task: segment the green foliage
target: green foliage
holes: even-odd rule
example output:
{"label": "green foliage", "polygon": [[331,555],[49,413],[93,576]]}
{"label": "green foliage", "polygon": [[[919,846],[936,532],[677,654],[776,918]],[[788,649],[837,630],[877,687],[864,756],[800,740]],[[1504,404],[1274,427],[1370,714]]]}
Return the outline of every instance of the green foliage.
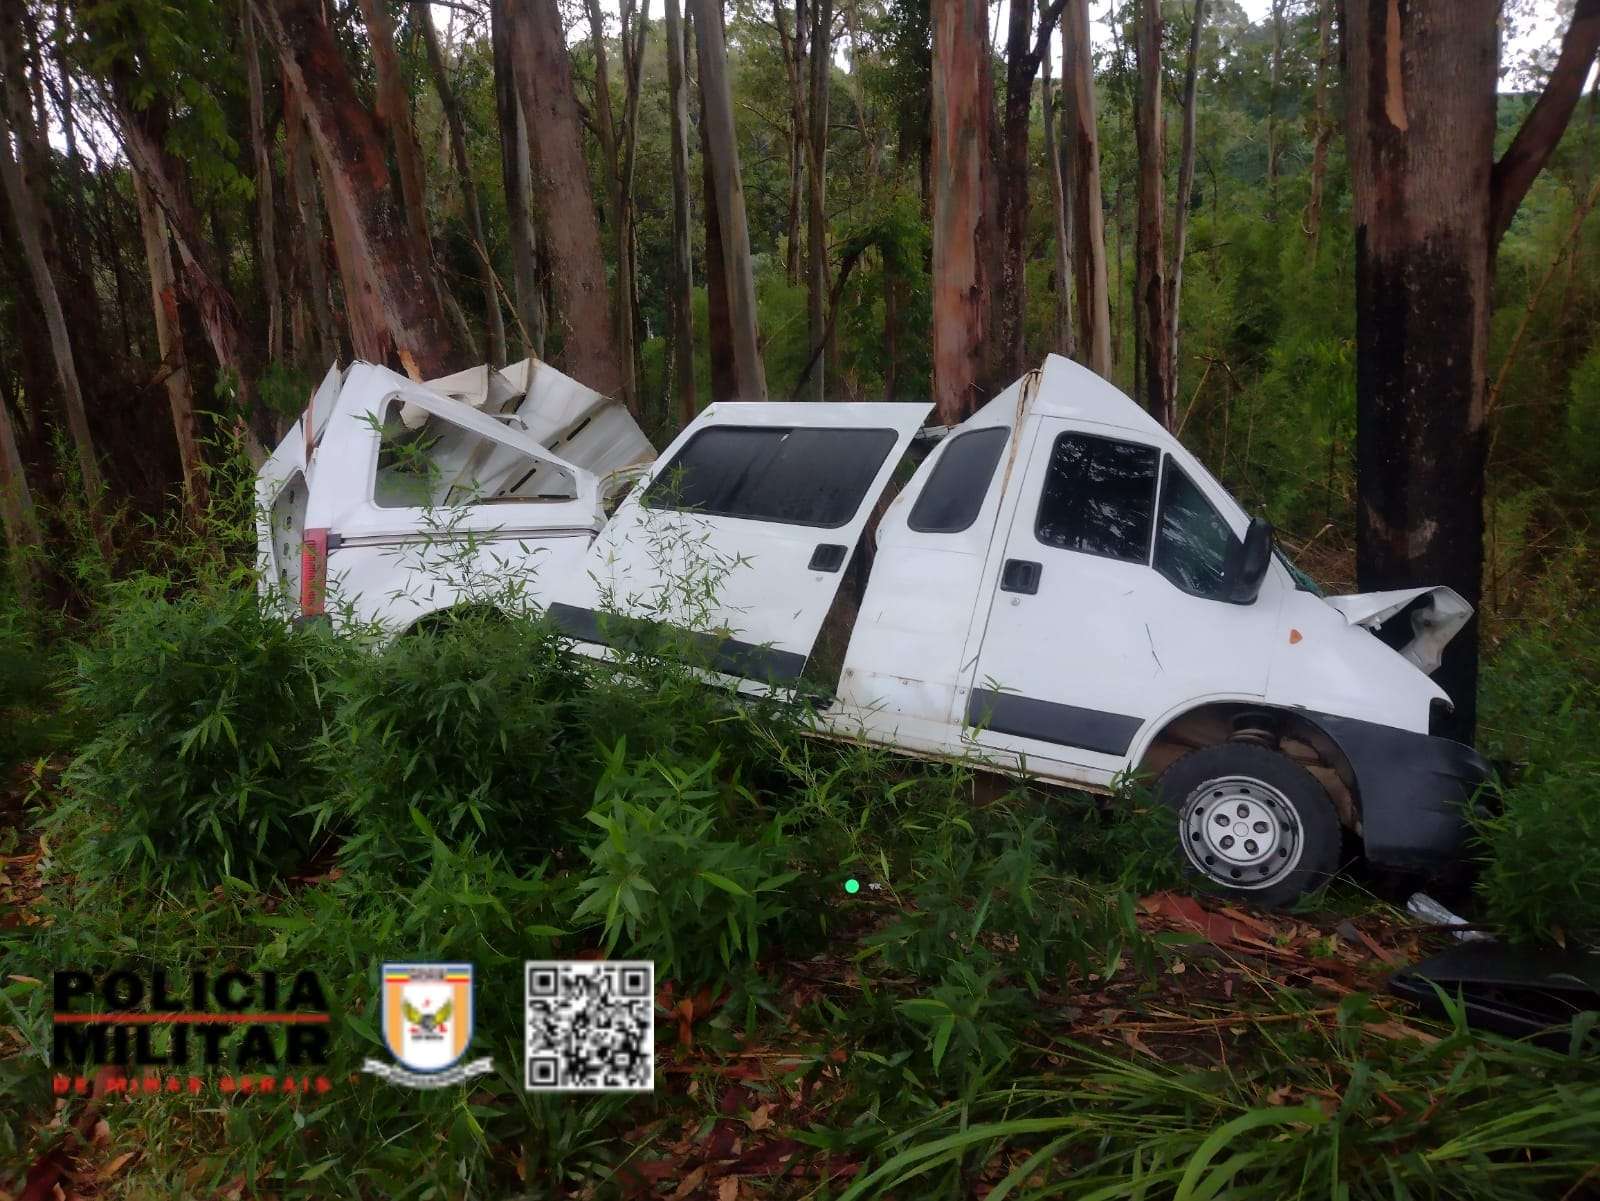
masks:
{"label": "green foliage", "polygon": [[1517,940],[1600,946],[1600,702],[1600,663],[1594,651],[1600,646],[1600,611],[1575,612],[1559,630],[1531,622],[1516,630],[1500,649],[1484,681],[1483,724],[1492,749],[1518,761],[1498,811],[1477,822],[1483,862],[1478,888],[1488,917]]}
{"label": "green foliage", "polygon": [[553,846],[561,822],[575,816],[590,785],[585,761],[592,741],[571,701],[580,675],[548,631],[529,621],[477,608],[443,620],[352,661],[329,686],[330,726],[315,753],[330,786],[307,804],[314,831],[342,832],[341,859],[407,878],[426,858],[436,837],[455,847],[479,844],[515,855],[532,855]]}
{"label": "green foliage", "polygon": [[623,741],[602,754],[605,766],[586,819],[602,832],[582,849],[592,868],[580,887],[587,895],[574,914],[574,921],[601,921],[608,954],[621,945],[628,956],[655,959],[659,973],[691,985],[723,978],[739,963],[753,963],[761,952],[763,931],[771,931],[789,911],[785,890],[797,874],[786,867],[791,851],[782,817],[741,825],[741,838],[719,836],[713,805],[717,790],[710,784],[719,767],[716,756],[691,767],[678,767],[658,759],[630,760]]}
{"label": "green foliage", "polygon": [[328,681],[350,648],[315,630],[295,629],[262,612],[254,594],[238,590],[201,591],[169,601],[160,580],[141,578],[116,586],[114,607],[103,630],[80,650],[66,689],[74,718],[89,735],[66,774],[69,801],[51,813],[51,826],[76,844],[79,870],[110,873],[130,880],[214,882],[226,875],[256,881],[297,866],[311,849],[314,829],[301,810],[324,786],[326,777],[310,752],[323,727]]}
{"label": "green foliage", "polygon": [[51,665],[45,648],[40,645],[40,634],[22,612],[0,595],[0,787],[13,767],[44,752],[51,744],[59,722],[50,704]]}

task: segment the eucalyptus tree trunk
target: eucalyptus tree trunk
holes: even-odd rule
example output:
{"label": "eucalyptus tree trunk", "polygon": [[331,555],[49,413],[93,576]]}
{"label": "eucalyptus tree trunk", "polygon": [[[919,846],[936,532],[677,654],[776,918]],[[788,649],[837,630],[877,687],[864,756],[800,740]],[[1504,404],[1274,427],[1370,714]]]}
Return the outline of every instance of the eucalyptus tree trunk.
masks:
{"label": "eucalyptus tree trunk", "polygon": [[462,197],[463,213],[479,264],[486,328],[487,362],[496,367],[506,364],[506,333],[476,185],[472,176],[464,122],[457,98],[449,80],[448,66],[432,19],[430,5],[424,0],[414,0],[411,7],[412,19],[421,33],[435,86],[446,121],[452,160]]}
{"label": "eucalyptus tree trunk", "polygon": [[[420,247],[432,249],[426,216],[425,177],[421,151],[411,117],[409,92],[396,52],[394,28],[383,0],[358,0],[369,41],[376,75],[376,118],[393,147],[406,223]],[[253,0],[271,6],[279,0]]]}
{"label": "eucalyptus tree trunk", "polygon": [[738,399],[738,381],[733,352],[733,335],[727,272],[725,264],[709,138],[709,126],[705,119],[706,103],[703,76],[700,80],[701,118],[699,125],[702,167],[702,191],[705,233],[705,273],[707,292],[708,354],[711,402]]}
{"label": "eucalyptus tree trunk", "polygon": [[806,155],[808,189],[807,268],[808,300],[808,338],[816,364],[806,384],[804,399],[826,400],[826,386],[823,351],[831,336],[831,324],[828,320],[829,273],[828,268],[826,199],[826,160],[829,114],[829,88],[832,64],[833,0],[818,0],[809,49],[809,105]]}
{"label": "eucalyptus tree trunk", "polygon": [[267,308],[267,352],[269,361],[278,362],[284,357],[284,316],[277,247],[275,193],[271,151],[266,124],[263,80],[256,34],[256,18],[249,5],[241,7],[240,21],[242,36],[241,50],[245,61],[248,95],[248,115],[251,147],[254,163],[254,181],[257,217],[258,266]]}
{"label": "eucalyptus tree trunk", "polygon": [[[369,311],[382,316],[383,353],[377,361],[395,360],[411,378],[424,379],[454,372],[476,357],[470,341],[448,317],[427,242],[407,220],[406,207],[390,180],[383,140],[377,120],[358,98],[349,69],[315,0],[254,0],[275,43],[290,86],[298,92],[322,165],[323,185],[347,291],[356,287]],[[363,0],[373,15],[382,13],[376,0]]]}
{"label": "eucalyptus tree trunk", "polygon": [[1052,85],[1049,35],[1045,39],[1045,53],[1041,58],[1042,98],[1042,113],[1047,172],[1051,190],[1053,226],[1055,291],[1056,299],[1055,343],[1057,352],[1069,357],[1075,355],[1071,298],[1073,275],[1069,229],[1068,197],[1063,176],[1062,154],[1057,132],[1056,109],[1059,102]]}
{"label": "eucalyptus tree trunk", "polygon": [[[45,322],[68,431],[75,448],[80,481],[97,535],[105,541],[99,509],[104,483],[92,437],[74,352],[51,263],[47,209],[44,200],[43,164],[37,150],[33,108],[24,75],[18,14],[12,11],[16,0],[9,0],[0,10],[0,73],[4,96],[0,96],[0,175],[38,304]],[[16,132],[18,157],[13,157],[11,137]]]}
{"label": "eucalyptus tree trunk", "polygon": [[1328,80],[1331,52],[1331,29],[1333,0],[1318,0],[1318,51],[1314,88],[1314,104],[1312,120],[1313,154],[1310,175],[1310,193],[1306,214],[1306,234],[1310,243],[1312,260],[1316,258],[1320,240],[1322,211],[1329,143],[1333,132],[1333,125],[1328,112]]}
{"label": "eucalyptus tree trunk", "polygon": [[694,364],[693,295],[688,135],[689,116],[684,34],[677,0],[664,0],[667,45],[670,127],[670,154],[673,192],[671,273],[669,283],[669,310],[679,417],[686,426],[697,412]]}
{"label": "eucalyptus tree trunk", "polygon": [[[1347,112],[1356,244],[1357,574],[1362,590],[1446,584],[1476,607],[1481,597],[1484,558],[1485,372],[1494,252],[1515,211],[1562,136],[1600,42],[1600,0],[1579,0],[1550,80],[1501,159],[1496,163],[1497,0],[1400,5],[1391,0],[1350,0],[1346,7]],[[1435,678],[1456,705],[1447,730],[1467,742],[1474,734],[1478,656],[1477,618],[1449,644]]]}
{"label": "eucalyptus tree trunk", "polygon": [[1184,87],[1182,136],[1179,178],[1174,204],[1173,243],[1166,306],[1167,324],[1166,347],[1168,358],[1164,382],[1167,393],[1165,408],[1170,420],[1176,416],[1176,390],[1178,381],[1181,287],[1187,238],[1189,212],[1195,171],[1197,76],[1199,48],[1206,8],[1206,0],[1195,0],[1192,16]]}
{"label": "eucalyptus tree trunk", "polygon": [[740,400],[766,400],[768,395],[757,327],[757,308],[748,229],[736,138],[720,0],[694,0],[695,28],[698,41],[700,78],[709,167],[714,185],[723,266],[726,275],[733,362]]}
{"label": "eucalyptus tree trunk", "polygon": [[644,47],[649,25],[649,0],[642,0],[636,13],[632,0],[623,0],[621,39],[625,73],[624,128],[617,171],[618,263],[618,303],[619,337],[632,409],[639,410],[637,379],[639,370],[637,330],[639,310],[638,296],[637,241],[634,190]]}
{"label": "eucalyptus tree trunk", "polygon": [[[303,115],[292,88],[285,85],[282,90],[284,109],[286,177],[295,208],[297,231],[300,241],[299,270],[302,275],[300,293],[306,300],[316,335],[316,354],[311,364],[325,369],[339,357],[340,341],[332,310],[330,288],[324,253],[323,217],[318,197],[314,163]],[[298,348],[303,365],[308,357],[303,348]]]}
{"label": "eucalyptus tree trunk", "polygon": [[1136,47],[1139,89],[1136,130],[1138,154],[1138,226],[1135,306],[1136,318],[1136,362],[1143,364],[1143,401],[1151,416],[1164,427],[1172,428],[1170,368],[1172,360],[1169,343],[1164,228],[1164,122],[1161,55],[1163,24],[1159,0],[1140,0]]}
{"label": "eucalyptus tree trunk", "polygon": [[961,422],[979,406],[978,388],[984,377],[984,347],[990,332],[992,301],[989,255],[995,214],[986,209],[989,188],[992,89],[986,0],[932,0],[933,186],[933,226],[932,369],[936,419],[947,426]]}
{"label": "eucalyptus tree trunk", "polygon": [[532,186],[527,123],[518,96],[513,65],[510,56],[510,36],[507,27],[506,0],[491,0],[490,9],[492,51],[502,177],[507,209],[508,237],[512,253],[516,315],[522,334],[525,356],[544,357],[547,315],[539,279],[537,234],[532,214]]}
{"label": "eucalyptus tree trunk", "polygon": [[1074,272],[1078,352],[1084,365],[1108,380],[1112,374],[1111,322],[1096,105],[1088,15],[1088,0],[1068,0],[1063,17],[1063,68],[1064,134],[1067,144],[1066,181],[1071,194],[1067,206],[1072,222],[1072,261]]}
{"label": "eucalyptus tree trunk", "polygon": [[176,279],[172,262],[167,221],[141,174],[134,172],[133,179],[148,271],[157,341],[181,467],[186,501],[192,513],[198,517],[206,508],[208,493],[202,458],[196,434],[195,413],[178,305]]}
{"label": "eucalyptus tree trunk", "polygon": [[566,373],[607,396],[622,397],[623,369],[616,345],[599,230],[582,143],[581,121],[573,89],[570,60],[555,0],[506,0],[510,55],[522,109],[528,126],[536,209],[542,222],[542,245],[548,258],[555,312],[551,315],[562,344],[561,366]]}
{"label": "eucalyptus tree trunk", "polygon": [[38,557],[43,545],[43,537],[17,445],[7,397],[0,396],[0,520],[3,524],[8,546],[11,571],[16,592],[24,607],[31,608],[38,600],[42,582]]}
{"label": "eucalyptus tree trunk", "polygon": [[786,236],[785,270],[788,283],[798,284],[800,279],[801,205],[807,141],[805,64],[810,10],[806,0],[794,0],[795,25],[792,35],[786,25],[784,0],[773,0],[774,19],[777,30],[789,93],[788,168],[788,202],[785,228]]}

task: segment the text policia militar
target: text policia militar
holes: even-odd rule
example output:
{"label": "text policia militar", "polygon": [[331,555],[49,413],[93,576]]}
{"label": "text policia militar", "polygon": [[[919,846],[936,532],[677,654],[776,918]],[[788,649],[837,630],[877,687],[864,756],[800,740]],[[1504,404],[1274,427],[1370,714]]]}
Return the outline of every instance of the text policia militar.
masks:
{"label": "text policia militar", "polygon": [[54,997],[52,1066],[59,1071],[107,1067],[187,1069],[200,1066],[267,1073],[294,1072],[326,1065],[330,1048],[329,1006],[318,976],[307,969],[290,975],[273,971],[165,972],[60,970],[53,974]]}

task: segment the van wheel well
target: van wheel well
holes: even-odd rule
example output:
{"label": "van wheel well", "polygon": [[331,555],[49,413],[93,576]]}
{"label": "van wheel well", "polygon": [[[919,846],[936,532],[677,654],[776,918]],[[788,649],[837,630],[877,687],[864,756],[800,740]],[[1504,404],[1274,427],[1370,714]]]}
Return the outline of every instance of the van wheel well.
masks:
{"label": "van wheel well", "polygon": [[1293,711],[1239,702],[1206,704],[1173,718],[1150,743],[1138,766],[1139,777],[1154,780],[1180,757],[1193,750],[1235,741],[1248,742],[1275,750],[1302,767],[1322,784],[1332,801],[1341,825],[1357,834],[1361,831],[1359,791],[1352,765],[1337,745],[1317,726]]}

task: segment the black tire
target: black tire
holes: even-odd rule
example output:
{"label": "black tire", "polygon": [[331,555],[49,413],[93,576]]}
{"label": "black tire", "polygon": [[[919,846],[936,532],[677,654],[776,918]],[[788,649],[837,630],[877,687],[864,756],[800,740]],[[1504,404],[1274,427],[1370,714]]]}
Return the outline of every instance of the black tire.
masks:
{"label": "black tire", "polygon": [[1338,869],[1342,831],[1327,792],[1313,776],[1284,755],[1253,743],[1231,742],[1193,751],[1170,765],[1156,785],[1161,802],[1175,812],[1181,856],[1187,870],[1205,889],[1243,902],[1270,907],[1285,906],[1325,884]]}

